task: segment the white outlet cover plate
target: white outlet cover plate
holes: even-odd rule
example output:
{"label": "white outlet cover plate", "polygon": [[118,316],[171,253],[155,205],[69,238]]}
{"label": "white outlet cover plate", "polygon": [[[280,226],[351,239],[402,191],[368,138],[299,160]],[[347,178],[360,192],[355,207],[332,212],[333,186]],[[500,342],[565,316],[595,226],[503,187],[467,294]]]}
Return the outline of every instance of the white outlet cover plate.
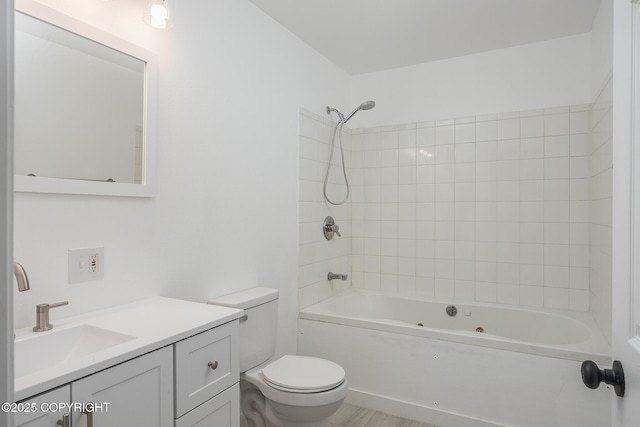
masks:
{"label": "white outlet cover plate", "polygon": [[[104,247],[94,247],[90,248],[86,248],[68,249],[68,277],[69,284],[79,283],[96,280],[100,280],[104,278]],[[95,253],[98,257],[98,270],[94,273],[90,272],[89,267],[89,256]]]}

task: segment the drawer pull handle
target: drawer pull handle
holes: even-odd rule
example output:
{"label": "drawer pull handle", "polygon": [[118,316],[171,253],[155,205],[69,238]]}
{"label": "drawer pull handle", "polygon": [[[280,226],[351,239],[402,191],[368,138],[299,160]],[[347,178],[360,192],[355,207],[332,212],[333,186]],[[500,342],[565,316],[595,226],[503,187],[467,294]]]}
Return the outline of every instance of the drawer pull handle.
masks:
{"label": "drawer pull handle", "polygon": [[217,369],[218,365],[218,361],[209,361],[207,366],[213,370]]}
{"label": "drawer pull handle", "polygon": [[89,427],[93,427],[93,403],[88,403],[85,411],[81,412],[87,416],[87,421],[86,426]]}
{"label": "drawer pull handle", "polygon": [[64,417],[60,420],[59,421],[58,419],[56,424],[63,427],[70,427],[69,414],[70,413],[66,413],[62,416]]}

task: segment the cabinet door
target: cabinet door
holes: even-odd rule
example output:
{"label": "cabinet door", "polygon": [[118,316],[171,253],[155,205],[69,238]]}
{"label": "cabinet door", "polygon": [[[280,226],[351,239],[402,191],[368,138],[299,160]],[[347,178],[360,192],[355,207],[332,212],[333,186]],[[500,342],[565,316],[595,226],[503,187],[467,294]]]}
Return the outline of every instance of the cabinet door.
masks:
{"label": "cabinet door", "polygon": [[88,418],[93,416],[93,427],[131,426],[142,427],[170,427],[173,423],[173,362],[172,347],[168,346],[143,356],[131,360],[74,382],[71,385],[72,402],[95,403],[93,414],[85,414],[81,412],[74,412],[72,418],[74,427],[87,427]]}
{"label": "cabinet door", "polygon": [[240,413],[239,400],[240,393],[238,382],[236,384],[176,420],[175,427],[240,427],[239,415]]}
{"label": "cabinet door", "polygon": [[70,386],[66,385],[29,399],[21,401],[17,409],[20,409],[14,416],[15,427],[52,427],[56,426],[58,421],[62,421],[64,414],[69,415],[69,408],[59,404],[65,404],[70,402],[71,395],[70,390]]}

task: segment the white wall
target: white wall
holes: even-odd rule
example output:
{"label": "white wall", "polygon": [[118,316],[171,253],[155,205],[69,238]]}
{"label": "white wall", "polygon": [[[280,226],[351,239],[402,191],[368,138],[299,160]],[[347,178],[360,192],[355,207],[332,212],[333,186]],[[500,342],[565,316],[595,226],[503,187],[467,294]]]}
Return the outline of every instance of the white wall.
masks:
{"label": "white wall", "polygon": [[591,34],[591,73],[592,71],[591,85],[592,97],[594,101],[607,81],[611,74],[613,63],[613,0],[601,0],[600,7],[593,23]]}
{"label": "white wall", "polygon": [[367,99],[374,99],[378,105],[366,114],[358,114],[350,124],[352,128],[366,127],[462,117],[589,103],[592,99],[590,72],[591,64],[591,37],[589,33],[525,45],[385,71],[351,77],[351,104],[355,106]]}
{"label": "white wall", "polygon": [[[68,299],[70,304],[51,313],[53,325],[57,316],[67,316],[157,294],[198,301],[255,285],[270,286],[281,290],[279,352],[295,352],[297,310],[297,253],[298,237],[297,204],[298,113],[300,105],[320,114],[326,104],[345,104],[348,81],[347,75],[245,0],[196,1],[176,2],[174,28],[163,32],[147,28],[141,21],[141,10],[127,2],[45,1],[65,11],[158,53],[160,65],[158,191],[154,199],[28,194],[15,194],[15,259],[24,264],[31,281],[31,291],[16,295],[16,328],[32,324],[35,304]],[[67,285],[67,248],[93,246],[105,246],[105,280],[75,285]]]}

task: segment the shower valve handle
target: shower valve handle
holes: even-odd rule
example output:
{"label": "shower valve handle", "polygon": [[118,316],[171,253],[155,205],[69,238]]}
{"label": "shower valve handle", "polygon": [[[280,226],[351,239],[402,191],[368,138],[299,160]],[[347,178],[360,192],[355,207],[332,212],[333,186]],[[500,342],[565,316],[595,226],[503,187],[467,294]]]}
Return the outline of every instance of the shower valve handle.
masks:
{"label": "shower valve handle", "polygon": [[329,217],[326,217],[323,223],[323,231],[324,235],[327,240],[331,240],[335,234],[340,237],[341,237],[341,233],[339,231],[339,227],[331,216],[327,216]]}

